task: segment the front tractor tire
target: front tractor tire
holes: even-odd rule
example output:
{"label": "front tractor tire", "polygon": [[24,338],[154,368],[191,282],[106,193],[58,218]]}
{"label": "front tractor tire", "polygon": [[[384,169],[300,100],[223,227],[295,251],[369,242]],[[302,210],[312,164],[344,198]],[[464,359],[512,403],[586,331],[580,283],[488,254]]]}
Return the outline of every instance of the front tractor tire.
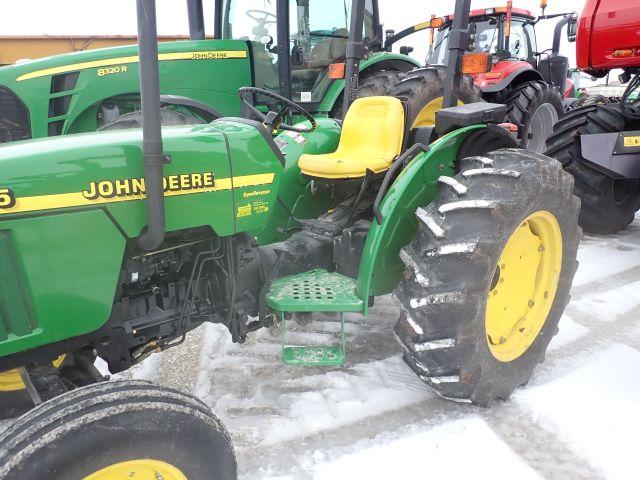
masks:
{"label": "front tractor tire", "polygon": [[496,399],[506,400],[516,388],[527,382],[537,364],[541,362],[551,338],[557,333],[559,320],[569,299],[569,291],[577,266],[576,256],[580,235],[577,223],[579,200],[574,196],[572,179],[555,160],[537,154],[516,149],[502,149],[483,155],[460,159],[460,172],[454,177],[440,177],[441,189],[432,203],[417,210],[418,232],[414,240],[401,251],[401,258],[407,266],[407,275],[394,292],[402,310],[394,331],[405,352],[404,359],[413,370],[440,395],[449,399],[486,406]]}
{"label": "front tractor tire", "polygon": [[575,194],[581,199],[580,224],[587,233],[611,234],[623,229],[633,221],[640,204],[640,179],[616,179],[591,166],[582,156],[579,137],[584,134],[594,134],[620,132],[637,128],[637,124],[627,125],[620,106],[616,104],[607,105],[591,105],[571,111],[556,125],[553,135],[549,138],[547,155],[557,159],[575,179]]}
{"label": "front tractor tire", "polygon": [[[405,98],[409,105],[410,122],[411,128],[431,127],[435,125],[435,113],[442,108],[443,102],[444,84],[446,69],[435,67],[423,67],[411,71],[401,77],[389,90],[389,95]],[[459,105],[483,101],[480,89],[474,85],[472,77],[463,74],[459,87],[456,92]]]}
{"label": "front tractor tire", "polygon": [[235,454],[228,433],[206,405],[194,397],[174,390],[139,381],[114,381],[79,388],[40,405],[19,419],[0,435],[0,478],[7,480],[73,479],[82,480],[148,479],[181,480],[233,480],[237,478]]}
{"label": "front tractor tire", "polygon": [[507,112],[507,121],[514,124],[518,127],[518,138],[520,147],[537,153],[544,153],[546,149],[546,142],[553,131],[553,127],[564,112],[563,97],[552,85],[542,81],[531,81],[519,85],[512,90],[506,98]]}

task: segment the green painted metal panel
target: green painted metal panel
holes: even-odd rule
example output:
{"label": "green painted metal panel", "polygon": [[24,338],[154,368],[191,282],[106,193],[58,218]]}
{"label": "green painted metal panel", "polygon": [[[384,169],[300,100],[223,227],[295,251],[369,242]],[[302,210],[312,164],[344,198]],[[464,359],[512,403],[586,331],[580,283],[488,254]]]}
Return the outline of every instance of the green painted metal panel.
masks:
{"label": "green painted metal panel", "polygon": [[[424,206],[433,200],[439,189],[437,179],[443,175],[452,176],[454,172],[454,163],[459,147],[471,132],[486,127],[485,125],[475,125],[457,130],[442,137],[431,144],[428,152],[417,155],[401,173],[391,186],[380,206],[383,219],[381,226],[374,221],[366,240],[357,280],[357,294],[363,299],[389,293],[396,287],[404,273],[405,267],[399,258],[399,250],[411,241],[415,234],[417,227],[415,211],[419,206]],[[364,310],[366,314],[368,302],[364,301]]]}
{"label": "green painted metal panel", "polygon": [[6,340],[9,334],[19,337],[31,333],[36,327],[30,298],[24,282],[25,276],[18,264],[11,232],[3,229],[0,233],[0,341]]}
{"label": "green painted metal panel", "polygon": [[318,126],[315,131],[301,135],[288,132],[284,132],[278,135],[275,141],[286,151],[282,185],[278,193],[278,201],[273,206],[273,212],[264,227],[258,230],[253,230],[249,232],[256,237],[259,244],[263,245],[283,240],[289,236],[298,224],[289,214],[288,210],[297,218],[303,219],[310,218],[316,218],[327,211],[331,204],[331,192],[327,189],[321,189],[312,194],[310,180],[302,175],[298,164],[298,160],[302,154],[320,154],[334,152],[339,142],[341,128],[335,120],[319,118],[317,122]]}
{"label": "green painted metal panel", "polygon": [[110,219],[100,210],[87,211],[3,221],[0,224],[2,230],[10,233],[14,241],[16,261],[25,274],[25,282],[38,326],[30,334],[21,336],[9,334],[8,339],[0,342],[0,356],[58,341],[95,330],[105,323],[110,312],[124,251],[125,240]]}
{"label": "green painted metal panel", "polygon": [[[58,120],[65,120],[62,133],[73,133],[93,131],[98,127],[98,106],[103,100],[133,94],[137,98],[139,90],[139,75],[138,64],[133,59],[137,54],[137,45],[126,46],[64,54],[0,68],[0,85],[4,85],[16,94],[28,108],[30,114],[32,137],[37,138],[49,136],[49,123]],[[237,115],[241,112],[236,90],[242,86],[252,85],[252,71],[248,42],[239,40],[202,40],[159,43],[160,65],[160,93],[185,96],[201,101],[211,106],[224,115]],[[72,74],[78,72],[76,84],[72,89],[57,93],[52,90],[52,76]],[[51,116],[50,102],[53,98],[71,95],[67,111],[61,115]],[[225,52],[236,52],[233,56]]]}

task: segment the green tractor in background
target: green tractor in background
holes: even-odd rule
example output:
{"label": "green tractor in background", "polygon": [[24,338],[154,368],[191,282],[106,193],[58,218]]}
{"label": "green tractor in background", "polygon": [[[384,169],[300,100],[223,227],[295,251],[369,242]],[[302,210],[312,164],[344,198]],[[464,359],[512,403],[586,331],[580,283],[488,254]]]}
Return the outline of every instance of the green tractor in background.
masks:
{"label": "green tractor in background", "polygon": [[[156,352],[179,346],[189,331],[206,321],[226,325],[234,342],[243,342],[252,331],[277,324],[281,328],[283,360],[286,365],[341,365],[347,354],[343,333],[340,345],[288,345],[286,323],[315,312],[333,312],[342,319],[346,311],[366,315],[378,296],[394,293],[401,311],[394,333],[403,348],[405,362],[443,398],[485,406],[496,399],[507,399],[515,388],[526,383],[555,333],[569,297],[580,233],[572,179],[554,159],[515,148],[516,140],[501,125],[507,107],[486,102],[454,106],[469,39],[469,0],[458,0],[450,38],[443,107],[437,114],[435,128],[411,128],[409,101],[391,96],[357,97],[359,54],[364,49],[363,22],[351,17],[343,106],[347,113],[343,121],[313,116],[296,101],[257,86],[239,89],[241,103],[261,121],[223,117],[208,124],[162,128],[155,0],[138,0],[139,53],[143,127],[13,143],[0,148],[0,371],[16,371],[36,407],[0,435],[0,477],[6,480],[150,478],[202,480],[236,478],[236,460],[228,433],[206,405],[192,396],[144,382],[105,382],[93,365],[97,356],[107,362],[111,373],[122,372]],[[256,94],[270,99],[274,106],[266,113],[252,103]],[[366,0],[352,0],[352,11],[361,10]]]}
{"label": "green tractor in background", "polygon": [[[369,0],[355,13],[347,0],[267,0],[215,0],[214,38],[206,37],[202,0],[187,0],[191,41],[170,42],[159,45],[162,125],[179,125],[209,122],[222,116],[238,116],[243,113],[236,92],[242,86],[254,86],[275,91],[301,105],[316,116],[342,117],[343,75],[330,75],[330,64],[345,62],[350,17],[358,18],[363,26],[364,41],[360,52],[351,52],[359,57],[363,95],[384,94],[384,83],[391,80],[390,73],[406,72],[419,65],[413,58],[384,51],[377,0]],[[67,54],[20,63],[0,69],[0,143],[106,129],[139,127],[141,122],[137,48],[133,45]],[[264,103],[264,99],[256,98],[253,102]]]}

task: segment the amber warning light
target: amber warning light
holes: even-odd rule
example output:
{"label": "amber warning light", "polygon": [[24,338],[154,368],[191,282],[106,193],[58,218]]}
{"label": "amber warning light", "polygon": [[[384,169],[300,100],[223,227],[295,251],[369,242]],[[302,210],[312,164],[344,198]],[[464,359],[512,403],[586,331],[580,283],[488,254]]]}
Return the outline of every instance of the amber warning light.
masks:
{"label": "amber warning light", "polygon": [[485,53],[474,53],[472,54],[465,54],[462,58],[462,73],[469,74],[485,73],[489,71],[491,63],[490,59],[490,55]]}
{"label": "amber warning light", "polygon": [[329,65],[329,70],[328,75],[330,79],[345,79],[346,63],[335,63]]}

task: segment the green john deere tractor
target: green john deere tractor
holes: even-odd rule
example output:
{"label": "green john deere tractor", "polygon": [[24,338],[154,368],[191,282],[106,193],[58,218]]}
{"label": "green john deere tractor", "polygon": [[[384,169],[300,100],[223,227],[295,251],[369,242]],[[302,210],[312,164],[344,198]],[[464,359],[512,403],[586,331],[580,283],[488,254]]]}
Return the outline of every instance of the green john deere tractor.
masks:
{"label": "green john deere tractor", "polygon": [[[319,346],[288,345],[285,327],[292,317],[322,312],[367,314],[378,296],[394,293],[401,311],[394,333],[403,348],[405,362],[442,397],[485,406],[495,399],[507,399],[514,389],[526,383],[557,330],[577,265],[579,201],[573,195],[573,180],[554,159],[514,148],[515,139],[501,126],[507,107],[484,102],[455,106],[463,54],[469,42],[469,0],[457,0],[442,109],[437,114],[435,128],[410,128],[407,99],[385,96],[357,98],[358,55],[347,55],[344,122],[315,117],[290,99],[257,86],[240,88],[240,100],[260,121],[224,117],[205,125],[162,127],[154,0],[138,0],[139,52],[143,128],[91,133],[14,143],[0,148],[0,367],[7,385],[17,388],[17,374],[28,397],[38,405],[0,435],[0,478],[7,480],[53,478],[96,480],[127,478],[194,480],[235,478],[236,462],[229,435],[207,406],[192,396],[144,382],[105,382],[93,365],[97,356],[106,361],[112,373],[122,372],[155,352],[179,346],[190,330],[206,321],[225,324],[235,342],[243,342],[252,331],[279,323],[285,365],[338,365],[346,362],[346,344]],[[349,36],[350,51],[358,52],[363,46],[362,23],[352,17]],[[265,113],[251,103],[256,93],[269,98],[278,106]],[[366,0],[353,0],[354,10]],[[306,118],[293,125],[293,116]]]}
{"label": "green john deere tractor", "polygon": [[[341,116],[344,81],[339,75],[329,75],[329,65],[346,61],[349,20],[352,16],[362,22],[365,41],[360,51],[350,53],[359,57],[364,94],[384,94],[384,84],[390,81],[390,74],[409,71],[419,63],[407,56],[387,52],[382,48],[383,34],[379,19],[377,0],[367,0],[360,11],[353,11],[348,0],[215,0],[214,37],[206,37],[202,0],[187,0],[190,41],[170,42],[159,45],[162,125],[180,125],[208,122],[222,116],[238,116],[242,114],[236,91],[243,86],[254,86],[276,91],[318,116]],[[141,122],[137,48],[133,45],[60,55],[0,68],[0,143],[106,129],[139,127]],[[266,99],[257,96],[253,102],[264,105]]]}

